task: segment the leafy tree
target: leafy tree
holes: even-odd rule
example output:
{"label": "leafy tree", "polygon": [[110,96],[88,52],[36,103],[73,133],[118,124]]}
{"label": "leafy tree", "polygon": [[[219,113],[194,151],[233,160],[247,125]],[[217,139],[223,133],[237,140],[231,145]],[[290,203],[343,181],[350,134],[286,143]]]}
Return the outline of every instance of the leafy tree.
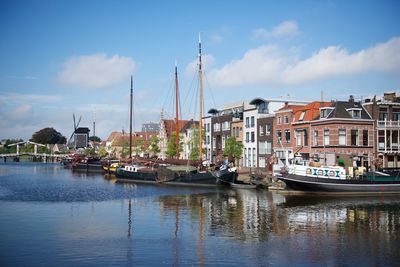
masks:
{"label": "leafy tree", "polygon": [[34,133],[30,141],[43,144],[64,144],[67,142],[65,137],[60,133],[58,132],[53,128],[44,128]]}
{"label": "leafy tree", "polygon": [[151,142],[149,147],[151,152],[152,152],[153,155],[157,155],[160,151],[160,149],[159,144],[160,140],[157,135],[153,135],[152,139],[151,137]]}
{"label": "leafy tree", "polygon": [[[191,126],[192,134],[190,139],[188,142],[190,148],[189,159],[192,160],[198,160],[200,156],[199,153],[199,130],[197,125],[193,125]],[[202,148],[202,153],[205,154],[206,154],[206,148]],[[203,130],[203,141],[204,139],[205,133]]]}
{"label": "leafy tree", "polygon": [[16,153],[16,146],[10,146],[8,145],[20,142],[24,142],[23,141],[22,139],[8,139],[4,142],[4,146],[0,148],[0,153],[5,154],[12,153]]}
{"label": "leafy tree", "polygon": [[101,139],[97,136],[90,136],[89,139],[89,141],[101,142]]}
{"label": "leafy tree", "polygon": [[174,130],[168,139],[167,144],[167,149],[166,153],[169,158],[173,158],[177,156],[177,152],[179,151],[180,153],[183,149],[182,148],[182,143],[180,143],[178,149],[176,146],[176,133]]}
{"label": "leafy tree", "polygon": [[223,156],[226,157],[227,157],[235,162],[241,158],[242,156],[243,144],[237,141],[236,140],[234,137],[230,137],[226,139],[225,144],[225,148],[223,152]]}
{"label": "leafy tree", "polygon": [[105,147],[104,146],[100,146],[98,153],[99,157],[104,157],[108,155],[108,153]]}

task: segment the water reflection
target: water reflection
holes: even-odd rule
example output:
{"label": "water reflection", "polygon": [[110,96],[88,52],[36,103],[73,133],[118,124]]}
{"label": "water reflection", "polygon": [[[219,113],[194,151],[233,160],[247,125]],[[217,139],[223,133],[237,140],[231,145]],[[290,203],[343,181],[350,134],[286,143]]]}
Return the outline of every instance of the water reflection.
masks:
{"label": "water reflection", "polygon": [[[199,233],[202,233],[203,224],[205,224],[209,235],[220,236],[242,242],[259,242],[267,239],[271,236],[284,236],[303,232],[312,233],[312,232],[357,234],[362,235],[374,233],[386,234],[388,238],[398,235],[400,228],[400,213],[399,209],[400,201],[398,197],[349,197],[335,198],[331,197],[287,196],[266,192],[243,190],[227,190],[213,194],[197,194],[181,196],[160,196],[161,213],[175,213],[175,238],[178,234],[179,224],[179,213],[189,212],[191,218],[197,218],[199,222]],[[199,234],[199,242],[202,235]]]}
{"label": "water reflection", "polygon": [[332,197],[283,195],[265,191],[175,187],[162,185],[126,184],[117,184],[100,176],[77,175],[57,167],[38,167],[36,174],[32,174],[32,165],[21,168],[12,166],[5,171],[0,171],[3,175],[0,180],[0,253],[2,266],[40,266],[44,265],[67,266],[87,265],[92,266],[151,266],[156,265],[181,266],[277,266],[327,266],[385,266],[396,265],[400,260],[398,245],[400,241],[400,198],[395,196],[375,197]]}

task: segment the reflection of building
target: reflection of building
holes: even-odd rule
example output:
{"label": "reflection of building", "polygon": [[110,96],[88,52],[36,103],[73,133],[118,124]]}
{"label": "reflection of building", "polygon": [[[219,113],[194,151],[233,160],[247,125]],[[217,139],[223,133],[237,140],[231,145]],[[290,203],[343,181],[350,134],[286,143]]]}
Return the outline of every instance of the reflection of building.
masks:
{"label": "reflection of building", "polygon": [[366,99],[363,105],[364,107],[369,113],[376,123],[376,137],[374,141],[375,145],[375,149],[377,156],[382,160],[382,164],[377,163],[377,167],[392,168],[399,168],[400,166],[400,97],[396,97],[396,93],[385,93],[382,99],[378,100],[374,97],[373,99]]}

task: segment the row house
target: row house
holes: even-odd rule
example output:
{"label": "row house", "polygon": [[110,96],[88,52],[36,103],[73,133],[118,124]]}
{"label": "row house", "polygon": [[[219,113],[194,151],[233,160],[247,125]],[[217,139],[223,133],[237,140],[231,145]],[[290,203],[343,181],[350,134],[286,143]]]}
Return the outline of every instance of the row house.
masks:
{"label": "row house", "polygon": [[375,151],[375,160],[378,168],[400,168],[400,97],[396,97],[396,93],[385,93],[382,99],[376,99],[376,96],[372,99],[365,99],[363,105],[375,122],[376,128],[374,141]]}
{"label": "row house", "polygon": [[[206,155],[211,162],[215,162],[223,159],[223,153],[225,146],[225,142],[229,137],[234,136],[240,136],[242,129],[235,126],[235,129],[232,128],[232,123],[236,124],[243,119],[243,102],[238,102],[240,103],[236,103],[224,106],[221,110],[214,109],[210,109],[208,113],[211,114],[211,117],[204,117],[203,120],[204,127],[206,132],[204,141],[207,145],[206,147],[207,151]],[[207,139],[209,135],[210,139]]]}
{"label": "row house", "polygon": [[304,159],[312,161],[318,161],[329,165],[344,164],[347,166],[361,166],[369,168],[373,160],[374,123],[368,113],[363,107],[360,102],[356,102],[352,97],[348,101],[320,102],[316,101],[304,106],[296,105],[286,105],[276,113],[274,124],[275,133],[274,150],[278,158],[282,160],[286,158],[285,151],[293,157],[300,154]]}
{"label": "row house", "polygon": [[195,146],[198,148],[198,142],[199,144],[198,135],[199,123],[200,122],[191,120],[192,121],[187,122],[183,128],[181,129],[180,136],[181,143],[183,144],[182,151],[180,154],[180,158],[185,160],[190,159],[192,150],[193,150]]}
{"label": "row house", "polygon": [[[110,134],[105,143],[105,145],[109,151],[107,152],[114,154],[115,157],[120,158],[123,150],[125,147],[126,149],[129,147],[130,139],[130,133],[126,134],[125,132],[119,132],[115,131]],[[138,143],[142,143],[144,150],[141,150],[139,156],[148,156],[148,149],[151,143],[152,138],[159,134],[156,132],[133,132],[132,135],[132,155],[136,155],[135,151]]]}

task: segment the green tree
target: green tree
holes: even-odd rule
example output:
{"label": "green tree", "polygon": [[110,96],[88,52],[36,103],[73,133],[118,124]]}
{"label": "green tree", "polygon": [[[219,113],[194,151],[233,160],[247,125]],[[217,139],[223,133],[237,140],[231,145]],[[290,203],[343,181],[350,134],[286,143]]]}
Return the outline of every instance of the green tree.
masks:
{"label": "green tree", "polygon": [[159,146],[160,140],[157,135],[153,135],[151,139],[151,142],[149,147],[150,151],[153,155],[154,156],[155,156],[160,152],[160,148]]}
{"label": "green tree", "polygon": [[104,157],[108,155],[108,153],[105,147],[104,146],[100,146],[98,153],[99,157]]}
{"label": "green tree", "polygon": [[30,141],[42,144],[64,144],[67,142],[65,137],[60,133],[53,128],[44,128],[34,133]]}
{"label": "green tree", "polygon": [[90,136],[89,139],[89,141],[101,142],[101,139],[97,136]]}
{"label": "green tree", "polygon": [[243,144],[237,141],[236,140],[234,137],[230,137],[226,139],[225,144],[225,148],[223,152],[223,156],[228,158],[230,160],[234,161],[236,165],[236,161],[240,159],[242,157],[243,145]]}
{"label": "green tree", "polygon": [[167,149],[166,153],[169,158],[173,158],[177,156],[177,152],[179,151],[180,153],[183,149],[182,148],[182,144],[180,141],[178,149],[176,146],[176,133],[174,130],[168,139],[167,144]]}

